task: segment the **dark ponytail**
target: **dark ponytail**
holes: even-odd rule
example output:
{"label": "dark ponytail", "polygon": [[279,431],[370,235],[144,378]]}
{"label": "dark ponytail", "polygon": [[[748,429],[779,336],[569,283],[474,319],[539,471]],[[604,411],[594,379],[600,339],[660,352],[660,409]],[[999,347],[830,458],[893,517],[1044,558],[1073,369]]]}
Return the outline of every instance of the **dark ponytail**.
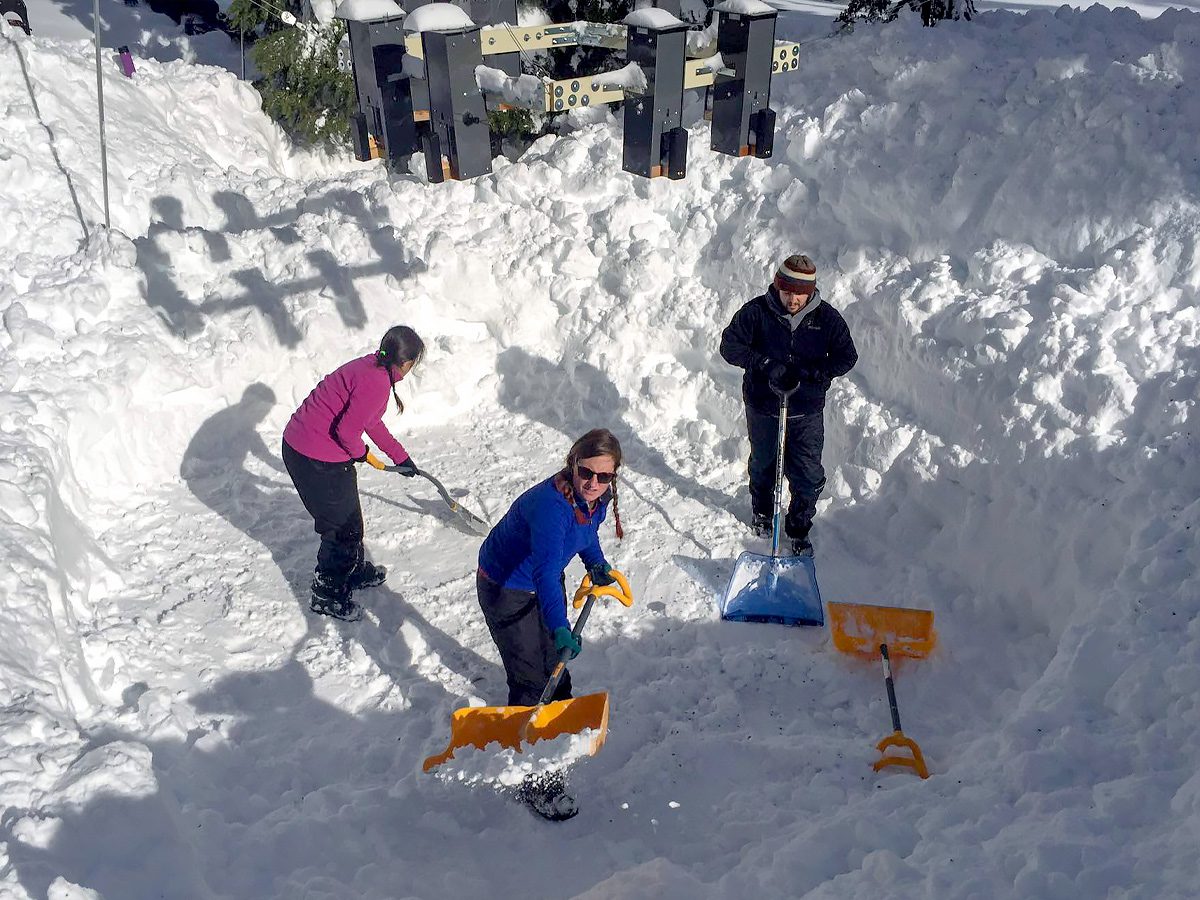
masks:
{"label": "dark ponytail", "polygon": [[405,410],[395,387],[394,367],[399,367],[410,361],[415,364],[420,362],[425,352],[425,345],[413,329],[403,324],[392,327],[386,332],[376,353],[376,363],[387,371],[393,396],[401,413]]}

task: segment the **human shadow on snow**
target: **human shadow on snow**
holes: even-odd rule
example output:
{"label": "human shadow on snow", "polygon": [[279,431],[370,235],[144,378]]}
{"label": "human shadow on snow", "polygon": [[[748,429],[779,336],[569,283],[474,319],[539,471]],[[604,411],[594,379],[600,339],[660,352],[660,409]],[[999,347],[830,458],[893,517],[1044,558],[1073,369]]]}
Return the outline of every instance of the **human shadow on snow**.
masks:
{"label": "human shadow on snow", "polygon": [[[671,466],[661,451],[645,442],[625,420],[630,405],[602,370],[586,362],[568,361],[560,364],[532,355],[518,347],[510,347],[499,355],[496,366],[499,377],[498,399],[503,407],[559,431],[571,440],[595,427],[607,427],[617,435],[621,443],[626,469],[658,480],[681,496],[694,500],[703,506],[736,515],[744,504],[739,499],[683,476]],[[661,492],[644,486],[635,486],[634,480],[623,475],[621,484],[656,509],[675,530],[686,535],[672,520]]]}
{"label": "human shadow on snow", "polygon": [[[286,210],[260,218],[249,198],[232,191],[216,191],[212,199],[226,220],[214,229],[185,226],[181,200],[164,194],[152,200],[153,218],[145,237],[134,239],[137,263],[145,278],[145,298],[173,335],[185,339],[197,336],[211,318],[245,309],[258,309],[280,345],[294,349],[303,338],[293,312],[293,298],[315,292],[331,300],[345,328],[360,330],[367,325],[367,313],[355,279],[386,275],[400,278],[425,266],[404,245],[396,228],[380,223],[359,192],[336,188],[316,197],[302,199]],[[363,233],[376,259],[357,265],[343,265],[328,248],[295,248],[305,240],[297,223],[306,215],[342,220]],[[181,263],[167,248],[171,243],[182,243],[189,257],[200,252],[191,236],[200,236],[208,258],[188,259],[192,268],[208,272],[214,263],[230,264],[235,255],[228,236],[262,231],[262,246],[250,248],[254,257],[263,257],[263,263],[222,272],[196,286],[185,285],[178,269]],[[284,280],[276,275],[280,271],[291,273],[296,267],[309,272]],[[302,252],[304,264],[294,258]]]}

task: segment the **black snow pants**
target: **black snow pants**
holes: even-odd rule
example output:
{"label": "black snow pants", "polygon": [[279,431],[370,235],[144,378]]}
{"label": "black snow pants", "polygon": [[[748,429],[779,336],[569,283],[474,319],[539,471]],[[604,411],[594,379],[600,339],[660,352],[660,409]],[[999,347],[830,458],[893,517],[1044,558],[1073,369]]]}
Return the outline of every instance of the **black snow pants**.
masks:
{"label": "black snow pants", "polygon": [[[809,414],[789,416],[786,425],[784,473],[792,494],[785,521],[785,534],[791,538],[807,538],[811,528],[817,501],[825,485],[825,475],[821,460],[824,440],[823,409]],[[753,514],[774,517],[775,472],[777,463],[779,416],[760,413],[747,407],[747,423],[751,452],[749,462],[749,488]]]}
{"label": "black snow pants", "polygon": [[[536,705],[558,660],[553,640],[544,623],[535,593],[505,588],[479,571],[477,575],[477,593],[479,602],[490,632],[502,659],[508,683],[508,705],[529,706]],[[555,701],[572,698],[570,673],[566,670],[551,700]]]}
{"label": "black snow pants", "polygon": [[321,537],[315,571],[335,585],[343,585],[351,572],[363,559],[364,524],[358,490],[355,464],[351,462],[332,463],[315,460],[302,454],[283,441],[281,457],[305,508],[314,519],[314,529]]}

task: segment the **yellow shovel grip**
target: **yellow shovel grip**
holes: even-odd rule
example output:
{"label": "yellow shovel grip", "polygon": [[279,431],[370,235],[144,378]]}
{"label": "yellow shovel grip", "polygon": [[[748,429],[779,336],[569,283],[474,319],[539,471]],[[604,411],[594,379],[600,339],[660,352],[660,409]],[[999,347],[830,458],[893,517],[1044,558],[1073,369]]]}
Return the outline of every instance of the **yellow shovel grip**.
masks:
{"label": "yellow shovel grip", "polygon": [[373,467],[379,470],[383,470],[387,467],[379,458],[374,455],[375,454],[368,449],[366,456],[366,462]]}
{"label": "yellow shovel grip", "polygon": [[616,581],[616,585],[594,587],[590,575],[585,574],[572,600],[572,606],[577,609],[581,607],[589,593],[594,595],[598,598],[607,596],[615,598],[626,607],[631,607],[634,601],[633,595],[628,580],[620,571],[613,569],[609,571]]}

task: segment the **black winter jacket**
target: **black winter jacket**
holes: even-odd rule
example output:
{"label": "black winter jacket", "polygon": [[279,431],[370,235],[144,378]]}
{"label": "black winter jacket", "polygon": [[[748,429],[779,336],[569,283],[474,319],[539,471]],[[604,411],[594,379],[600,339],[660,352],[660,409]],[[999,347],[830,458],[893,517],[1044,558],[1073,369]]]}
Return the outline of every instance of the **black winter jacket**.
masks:
{"label": "black winter jacket", "polygon": [[846,323],[840,313],[823,300],[793,331],[773,285],[766,293],[751,300],[739,309],[723,333],[719,350],[724,360],[745,370],[743,381],[743,398],[747,406],[759,413],[778,415],[780,398],[768,385],[768,371],[777,363],[793,363],[812,371],[812,378],[803,379],[789,400],[788,416],[812,413],[824,409],[826,393],[833,378],[847,374],[857,362],[858,355]]}

